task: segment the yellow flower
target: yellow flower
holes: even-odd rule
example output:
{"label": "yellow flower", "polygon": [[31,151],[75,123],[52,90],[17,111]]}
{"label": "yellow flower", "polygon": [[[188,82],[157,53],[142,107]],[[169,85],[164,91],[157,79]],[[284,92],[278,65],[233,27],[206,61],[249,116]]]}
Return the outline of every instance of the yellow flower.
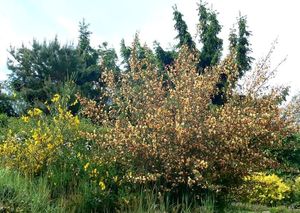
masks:
{"label": "yellow flower", "polygon": [[32,109],[34,110],[29,110],[28,113],[28,115],[32,117],[35,116],[40,116],[42,114],[42,110],[41,110],[37,108]]}
{"label": "yellow flower", "polygon": [[118,176],[114,176],[113,178],[114,182],[117,182],[118,180]]}
{"label": "yellow flower", "polygon": [[95,169],[97,168],[93,169],[90,175],[92,177],[96,177],[98,173],[97,169]]}
{"label": "yellow flower", "polygon": [[21,118],[25,123],[29,122],[29,117],[27,116],[22,116]]}
{"label": "yellow flower", "polygon": [[59,94],[55,94],[51,100],[53,103],[58,102],[60,98],[60,95]]}
{"label": "yellow flower", "polygon": [[84,170],[86,171],[89,166],[89,163],[86,163],[84,166]]}
{"label": "yellow flower", "polygon": [[102,191],[105,190],[106,187],[103,181],[100,181],[99,184],[99,186]]}
{"label": "yellow flower", "polygon": [[75,125],[79,125],[80,121],[77,115],[76,117],[75,115],[74,120]]}
{"label": "yellow flower", "polygon": [[78,102],[78,100],[76,98],[75,101],[70,105],[72,106],[76,105]]}

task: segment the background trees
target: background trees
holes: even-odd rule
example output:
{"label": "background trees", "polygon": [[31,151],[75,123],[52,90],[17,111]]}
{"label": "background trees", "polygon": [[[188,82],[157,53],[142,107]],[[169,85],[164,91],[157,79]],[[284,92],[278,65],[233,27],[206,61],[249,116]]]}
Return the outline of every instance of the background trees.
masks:
{"label": "background trees", "polygon": [[101,75],[100,67],[98,62],[100,56],[108,60],[104,52],[108,50],[101,49],[98,51],[90,46],[90,36],[91,32],[87,29],[89,25],[82,21],[79,25],[79,40],[77,48],[72,44],[61,45],[59,42],[57,37],[47,43],[47,41],[41,42],[34,40],[29,48],[24,45],[19,48],[11,47],[10,52],[10,57],[8,60],[8,68],[11,72],[9,79],[12,89],[30,106],[50,100],[53,95],[58,92],[60,87],[66,82],[70,80],[74,80],[78,88],[77,91],[90,98],[96,98],[99,94],[100,87],[97,83]]}
{"label": "background trees", "polygon": [[[96,48],[92,47],[90,41],[90,35],[93,33],[89,30],[89,26],[84,19],[79,24],[79,33],[77,45],[71,44],[60,44],[57,37],[50,41],[40,42],[34,39],[30,47],[23,45],[19,48],[11,47],[10,51],[10,58],[8,61],[8,67],[11,72],[10,77],[10,81],[11,87],[28,106],[32,106],[36,104],[40,104],[44,102],[57,92],[63,83],[69,80],[74,80],[77,88],[75,92],[80,92],[83,96],[97,100],[101,97],[105,84],[102,79],[102,73],[106,70],[111,70],[114,74],[116,80],[120,78],[120,73],[124,71],[130,71],[130,61],[132,57],[132,47],[126,45],[124,40],[121,41],[120,48],[120,59],[115,49],[110,47],[107,42],[104,42]],[[191,51],[197,53],[198,67],[199,74],[203,74],[205,68],[217,65],[221,59],[223,46],[223,41],[219,37],[221,26],[217,18],[217,12],[212,9],[208,9],[207,4],[201,1],[198,7],[198,43],[196,43],[190,33],[181,13],[175,5],[173,9],[174,28],[177,33],[176,39],[178,43],[172,48],[165,50],[156,40],[153,50],[141,44],[137,34],[135,38],[136,52],[139,61],[144,58],[151,52],[153,59],[158,66],[158,70],[164,77],[167,82],[166,67],[172,65],[178,56],[179,49],[184,46],[188,46]],[[247,22],[246,17],[240,16],[238,19],[238,30],[232,29],[229,39],[231,52],[236,54],[236,62],[240,72],[239,79],[245,72],[251,68],[251,63],[253,59],[248,55],[251,53],[249,38],[251,34],[247,28]],[[216,85],[217,89],[216,94],[212,96],[213,103],[217,105],[223,105],[226,101],[225,93],[228,85],[227,76],[221,73],[219,81]]]}
{"label": "background trees", "polygon": [[50,98],[53,94],[57,92],[60,85],[73,75],[75,75],[79,68],[79,62],[77,59],[77,54],[75,48],[70,44],[61,46],[56,37],[55,39],[49,42],[45,41],[41,43],[35,40],[34,39],[30,48],[24,46],[23,44],[21,48],[11,48],[9,52],[11,56],[8,62],[8,67],[11,72],[9,80],[14,91],[20,94],[20,97],[30,105],[34,105],[35,102],[44,102]]}

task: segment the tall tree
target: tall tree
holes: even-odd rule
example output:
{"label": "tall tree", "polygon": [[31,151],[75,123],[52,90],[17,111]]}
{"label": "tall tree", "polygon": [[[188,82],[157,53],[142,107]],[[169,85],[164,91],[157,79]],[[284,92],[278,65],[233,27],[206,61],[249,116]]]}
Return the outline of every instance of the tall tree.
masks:
{"label": "tall tree", "polygon": [[101,71],[98,62],[99,55],[98,51],[91,47],[90,42],[90,37],[91,33],[88,28],[90,26],[83,20],[79,25],[79,39],[77,47],[72,44],[61,45],[56,37],[50,41],[39,42],[34,39],[30,47],[27,47],[23,45],[19,48],[10,47],[10,57],[8,60],[8,68],[11,72],[10,77],[11,86],[14,91],[18,93],[23,100],[30,105],[36,104],[37,102],[42,103],[50,99],[54,93],[58,93],[63,84],[71,79],[75,81],[77,89],[82,95],[93,99],[99,97],[99,92],[101,85],[99,85],[99,79],[101,76]]}
{"label": "tall tree", "polygon": [[81,87],[81,90],[84,96],[91,98],[95,98],[99,95],[100,85],[97,84],[101,76],[100,68],[98,64],[99,52],[95,49],[91,47],[90,42],[90,35],[93,33],[89,29],[89,24],[86,23],[84,19],[79,24],[79,39],[77,48],[80,65],[80,68],[78,74],[76,83]]}
{"label": "tall tree", "polygon": [[216,65],[220,60],[222,53],[222,49],[223,41],[218,36],[221,30],[221,26],[218,21],[217,18],[217,14],[215,11],[208,9],[205,3],[200,2],[198,9],[199,21],[199,35],[200,39],[199,41],[202,46],[200,53],[200,60],[198,65],[198,69],[200,73],[202,73],[206,67],[213,66],[211,65]]}
{"label": "tall tree", "polygon": [[241,16],[241,14],[239,14],[238,21],[237,20],[238,27],[238,31],[234,28],[231,29],[231,32],[229,37],[230,47],[231,51],[234,51],[236,55],[236,62],[238,66],[239,76],[239,78],[243,76],[245,72],[251,69],[251,64],[253,60],[253,58],[249,55],[252,51],[250,46],[249,37],[251,36],[251,32],[248,29],[246,16]]}
{"label": "tall tree", "polygon": [[178,45],[177,43],[177,48],[179,48],[183,46],[184,45],[188,46],[190,49],[194,49],[195,47],[195,43],[193,40],[191,35],[188,31],[188,27],[184,20],[183,19],[183,15],[182,13],[178,11],[176,4],[173,8],[173,18],[175,22],[175,23],[174,27],[178,34],[177,33],[176,39],[180,40],[179,41]]}
{"label": "tall tree", "polygon": [[45,41],[41,43],[35,40],[34,39],[30,48],[26,47],[23,45],[17,49],[13,47],[9,50],[10,56],[7,63],[8,64],[8,68],[11,72],[9,79],[12,89],[20,95],[28,104],[33,105],[36,101],[43,102],[50,99],[51,96],[58,91],[59,85],[66,81],[71,76],[75,75],[79,68],[79,63],[76,50],[72,44],[67,44],[63,46],[60,44],[57,38],[49,42]]}

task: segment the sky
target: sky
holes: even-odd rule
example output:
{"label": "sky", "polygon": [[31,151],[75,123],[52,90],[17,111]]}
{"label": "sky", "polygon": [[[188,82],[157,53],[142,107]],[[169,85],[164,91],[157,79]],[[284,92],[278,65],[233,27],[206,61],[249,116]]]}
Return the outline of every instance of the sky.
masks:
{"label": "sky", "polygon": [[[78,36],[78,24],[84,18],[90,25],[92,46],[96,47],[103,42],[107,41],[110,45],[118,50],[122,37],[129,45],[137,31],[142,42],[152,46],[154,40],[159,41],[163,47],[168,48],[176,43],[172,8],[175,4],[182,13],[192,35],[196,38],[197,27],[197,4],[200,0],[91,0],[87,1],[83,0],[0,0],[0,80],[6,79],[8,71],[6,65],[9,46],[19,47],[23,44],[29,46],[33,38],[40,41],[53,39],[57,35],[61,43],[70,42],[76,44]],[[207,0],[208,6],[218,12],[218,19],[223,28],[220,36],[224,41],[224,56],[228,48],[228,34],[240,13],[247,16],[249,29],[252,33],[250,40],[252,47],[252,57],[258,59],[265,56],[275,39],[279,40],[272,58],[271,67],[275,67],[286,57],[288,58],[279,68],[274,82],[290,86],[292,95],[300,91],[300,69],[298,63],[299,59],[300,41],[299,14],[300,4],[299,0]]]}

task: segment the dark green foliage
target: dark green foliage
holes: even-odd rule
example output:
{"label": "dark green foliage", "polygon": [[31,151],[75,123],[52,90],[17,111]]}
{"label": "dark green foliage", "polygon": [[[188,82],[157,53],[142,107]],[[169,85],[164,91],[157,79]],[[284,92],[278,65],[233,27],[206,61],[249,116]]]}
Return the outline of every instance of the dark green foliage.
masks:
{"label": "dark green foliage", "polygon": [[84,18],[83,21],[79,23],[79,40],[77,48],[78,54],[78,59],[79,65],[78,74],[76,82],[80,87],[81,93],[86,97],[94,99],[99,95],[101,85],[97,85],[98,80],[100,79],[101,75],[100,69],[98,65],[99,52],[90,46],[90,36],[92,33],[88,30],[89,24],[86,24]]}
{"label": "dark green foliage", "polygon": [[[251,65],[253,58],[249,56],[249,53],[251,53],[250,44],[248,39],[251,34],[247,29],[247,21],[245,16],[239,16],[238,21],[238,35],[236,32],[237,30],[234,28],[232,28],[229,36],[230,48],[231,54],[236,54],[236,58],[235,58],[237,66],[238,66],[239,78],[241,78],[245,73],[247,71],[251,69]],[[217,83],[218,92],[213,98],[212,100],[213,104],[219,105],[223,105],[226,101],[225,91],[227,90],[227,76],[224,74],[220,76],[220,80],[218,84]],[[234,87],[236,82],[231,82]],[[237,78],[236,81],[238,80]]]}
{"label": "dark green foliage", "polygon": [[101,72],[105,70],[108,70],[114,73],[115,79],[117,81],[121,80],[120,79],[120,73],[121,71],[118,65],[117,66],[118,58],[117,54],[114,48],[109,48],[107,42],[103,42],[101,46],[100,44],[99,47],[98,51],[100,62],[100,66]]}
{"label": "dark green foliage", "polygon": [[[202,46],[200,53],[198,66],[198,70],[200,74],[204,72],[207,67],[213,66],[218,64],[220,60],[222,53],[222,49],[223,41],[218,36],[222,28],[217,19],[217,12],[207,8],[207,5],[201,1],[198,8],[199,24],[199,41]],[[223,105],[226,101],[225,93],[227,78],[226,74],[221,74],[219,83],[216,86],[218,90],[216,94],[212,98],[212,103],[216,105]]]}
{"label": "dark green foliage", "polygon": [[116,71],[120,70],[119,69],[119,67],[117,65],[118,57],[116,52],[115,49],[111,48],[108,47],[108,43],[107,42],[103,42],[102,45],[99,45],[98,53],[100,58],[100,65],[104,67],[109,70]]}
{"label": "dark green foliage", "polygon": [[57,38],[48,42],[45,41],[41,43],[34,39],[30,48],[23,45],[19,48],[11,48],[9,52],[11,57],[8,60],[8,68],[11,72],[9,79],[13,91],[18,93],[21,99],[32,106],[49,100],[55,93],[59,92],[61,86],[70,79],[75,81],[77,88],[76,92],[80,92],[83,96],[94,99],[98,99],[102,85],[100,80],[101,76],[101,70],[98,64],[99,57],[103,65],[117,72],[118,70],[116,63],[116,54],[114,49],[107,49],[106,46],[100,46],[99,51],[90,46],[90,37],[91,33],[88,29],[88,24],[83,20],[79,25],[79,40],[77,48],[72,44],[61,45]]}
{"label": "dark green foliage", "polygon": [[254,59],[248,55],[252,52],[252,51],[250,47],[249,38],[251,36],[251,32],[246,28],[248,28],[247,24],[247,20],[246,16],[243,16],[239,15],[238,20],[238,31],[234,28],[232,28],[229,36],[230,47],[231,53],[233,50],[236,54],[236,62],[238,66],[239,73],[239,77],[243,76],[245,72],[251,69],[251,64],[253,60]]}
{"label": "dark green foliage", "polygon": [[0,115],[3,114],[5,114],[9,116],[14,116],[16,114],[14,109],[13,106],[13,98],[10,96],[6,94],[2,91],[3,87],[2,89],[2,85],[0,82]]}
{"label": "dark green foliage", "polygon": [[131,48],[127,46],[126,47],[125,41],[126,40],[122,39],[120,45],[120,51],[122,59],[121,63],[124,67],[125,70],[130,70],[130,65],[129,61],[131,53]]}
{"label": "dark green foliage", "polygon": [[212,97],[212,103],[215,105],[224,105],[224,104],[226,101],[226,95],[225,90],[226,92],[228,82],[227,81],[227,75],[225,74],[221,74],[220,77],[219,81],[216,85],[217,89],[218,89],[216,94]]}
{"label": "dark green foliage", "polygon": [[285,165],[287,167],[284,170],[290,174],[297,174],[297,176],[300,172],[300,135],[298,134],[297,134],[289,137],[284,140],[284,146],[280,150],[276,150],[274,151],[277,156],[278,160],[283,164],[281,165]]}
{"label": "dark green foliage", "polygon": [[160,42],[155,41],[154,44],[154,49],[155,53],[158,63],[159,68],[162,70],[167,66],[172,65],[174,61],[176,56],[176,52],[173,50],[167,51],[162,48],[159,43]]}
{"label": "dark green foliage", "polygon": [[79,65],[76,49],[70,44],[61,46],[56,37],[55,39],[49,42],[44,41],[42,44],[35,40],[34,39],[30,48],[25,47],[23,44],[21,48],[16,49],[12,47],[9,52],[11,57],[8,61],[8,68],[11,72],[9,79],[12,89],[16,92],[28,103],[32,105],[37,101],[43,102],[49,99],[57,90],[61,83],[65,81],[68,76],[74,75],[78,71]]}
{"label": "dark green foliage", "polygon": [[8,123],[8,121],[9,117],[5,114],[0,114],[0,129],[3,128],[7,127]]}
{"label": "dark green foliage", "polygon": [[178,11],[176,4],[173,8],[173,18],[175,22],[175,23],[174,27],[178,34],[176,37],[179,41],[178,45],[177,43],[177,48],[179,48],[183,46],[184,45],[188,46],[191,49],[195,49],[195,44],[190,33],[189,34],[187,25],[183,19],[183,15],[182,13]]}
{"label": "dark green foliage", "polygon": [[199,35],[200,39],[199,42],[201,43],[202,47],[200,53],[200,59],[198,67],[200,73],[203,72],[205,68],[211,66],[216,65],[219,61],[221,57],[222,53],[222,49],[223,41],[218,36],[221,30],[221,26],[218,21],[217,18],[217,14],[215,11],[207,9],[206,4],[200,2],[198,10],[199,20]]}
{"label": "dark green foliage", "polygon": [[120,50],[122,59],[121,64],[123,67],[124,71],[129,71],[130,69],[130,61],[132,57],[132,54],[135,54],[135,58],[139,61],[144,59],[149,56],[151,57],[154,62],[155,60],[155,56],[151,49],[146,46],[141,44],[138,33],[136,33],[134,39],[132,46],[133,47],[130,47],[126,46],[125,41],[123,38],[121,42],[121,46]]}

